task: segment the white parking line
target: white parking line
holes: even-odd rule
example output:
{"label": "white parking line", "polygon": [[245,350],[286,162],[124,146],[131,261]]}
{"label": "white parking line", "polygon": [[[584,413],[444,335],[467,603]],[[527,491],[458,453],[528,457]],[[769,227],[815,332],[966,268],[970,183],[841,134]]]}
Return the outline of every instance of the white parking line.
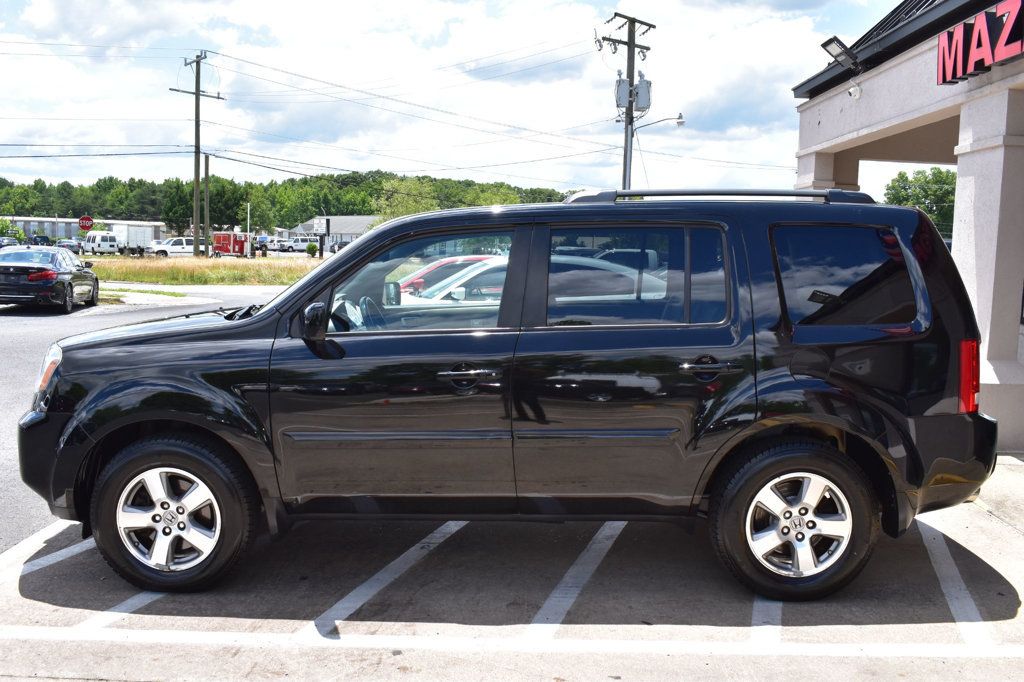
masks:
{"label": "white parking line", "polygon": [[24,564],[20,572],[21,577],[36,571],[47,567],[88,550],[95,548],[95,542],[92,537]]}
{"label": "white parking line", "polygon": [[118,621],[162,597],[167,593],[143,591],[127,599],[105,611],[97,613],[73,627],[79,629],[90,629],[106,627]]}
{"label": "white parking line", "polygon": [[323,637],[337,637],[337,623],[346,619],[388,585],[399,577],[450,536],[466,525],[466,521],[449,521],[442,525],[421,541],[394,560],[373,576],[357,587],[342,599],[314,620],[311,627],[303,628],[306,634],[318,634]]}
{"label": "white parking line", "polygon": [[0,626],[0,641],[25,641],[132,644],[185,645],[193,647],[213,647],[281,650],[290,647],[298,649],[322,648],[382,650],[411,650],[474,653],[504,652],[613,655],[647,654],[736,657],[853,658],[889,659],[906,658],[969,659],[1024,659],[1024,646],[915,643],[823,643],[810,646],[801,642],[765,644],[675,639],[615,639],[531,638],[505,636],[346,635],[340,638],[309,637],[304,633],[287,634],[231,631],[153,630],[102,628],[89,630],[51,626],[13,626]]}
{"label": "white parking line", "polygon": [[76,522],[65,520],[58,520],[20,541],[0,554],[0,575],[6,575],[11,569],[16,569],[20,572],[21,566],[33,555],[45,548],[47,542],[64,530],[74,525]]}
{"label": "white parking line", "polygon": [[968,646],[991,646],[993,641],[988,626],[984,621],[951,555],[943,534],[932,526],[918,518],[916,522],[950,610],[959,629],[962,638]]}
{"label": "white parking line", "polygon": [[756,594],[753,603],[751,621],[751,629],[749,641],[756,644],[774,644],[781,642],[782,617],[783,602],[768,599]]}
{"label": "white parking line", "polygon": [[616,521],[603,524],[560,581],[535,615],[527,631],[527,636],[552,636],[575,602],[584,587],[596,570],[618,536],[626,525],[626,522]]}

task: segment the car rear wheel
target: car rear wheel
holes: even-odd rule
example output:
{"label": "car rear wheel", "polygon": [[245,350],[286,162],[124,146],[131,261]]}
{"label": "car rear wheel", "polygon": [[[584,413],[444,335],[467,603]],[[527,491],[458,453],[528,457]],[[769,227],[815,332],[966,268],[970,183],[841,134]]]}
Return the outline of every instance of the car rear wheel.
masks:
{"label": "car rear wheel", "polygon": [[60,312],[64,314],[69,314],[73,312],[74,306],[74,296],[72,282],[65,283],[64,292],[64,299],[61,305]]}
{"label": "car rear wheel", "polygon": [[866,565],[880,532],[880,510],[872,485],[858,465],[838,450],[815,441],[787,441],[766,446],[722,477],[713,493],[709,517],[712,542],[721,561],[738,579],[759,594],[777,600],[806,600],[824,597],[851,582]]}
{"label": "car rear wheel", "polygon": [[89,299],[86,303],[86,306],[93,307],[99,304],[99,285],[98,280],[95,280],[92,287],[92,291]]}
{"label": "car rear wheel", "polygon": [[132,444],[119,453],[103,470],[94,490],[91,517],[96,542],[105,560],[122,578],[143,589],[161,591],[191,591],[205,589],[231,569],[248,546],[257,525],[258,499],[249,474],[234,458],[202,440],[167,435],[149,438]]}

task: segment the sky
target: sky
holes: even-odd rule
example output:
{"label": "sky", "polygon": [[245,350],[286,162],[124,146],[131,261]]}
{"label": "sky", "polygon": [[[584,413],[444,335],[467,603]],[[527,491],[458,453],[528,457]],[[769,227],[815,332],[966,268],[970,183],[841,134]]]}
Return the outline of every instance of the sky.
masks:
{"label": "sky", "polygon": [[[613,97],[617,71],[625,68],[625,50],[596,49],[595,35],[624,37],[617,21],[605,23],[617,10],[657,25],[639,40],[651,48],[638,67],[652,83],[652,105],[640,124],[633,162],[632,187],[790,188],[795,182],[798,116],[791,88],[829,64],[820,42],[836,33],[850,45],[896,4],[877,0],[690,0],[623,0],[618,3],[551,0],[479,1],[429,0],[348,1],[264,0],[5,0],[0,5],[0,56],[5,94],[0,117],[0,175],[11,180],[86,183],[108,175],[156,180],[192,177],[193,97],[169,89],[193,90],[195,71],[183,62],[205,49],[200,89],[224,99],[202,98],[202,149],[211,154],[211,173],[240,180],[265,181],[321,172],[375,169],[563,190],[620,186],[623,131]],[[906,165],[870,163],[861,165],[861,188],[880,198],[885,183]],[[681,113],[685,126],[666,120]]]}

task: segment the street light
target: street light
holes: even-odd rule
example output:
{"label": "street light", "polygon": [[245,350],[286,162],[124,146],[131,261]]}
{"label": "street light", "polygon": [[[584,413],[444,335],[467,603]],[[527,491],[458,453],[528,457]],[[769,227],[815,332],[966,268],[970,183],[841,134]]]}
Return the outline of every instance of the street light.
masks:
{"label": "street light", "polygon": [[624,189],[630,189],[631,183],[631,179],[632,157],[631,148],[632,137],[636,135],[639,129],[668,121],[675,121],[677,127],[681,127],[685,125],[685,120],[681,112],[675,117],[669,117],[661,119],[639,126],[633,127],[630,138],[630,144],[627,148],[627,152],[624,157]]}
{"label": "street light", "polygon": [[859,74],[862,68],[856,56],[837,36],[834,36],[824,42],[821,46],[831,57],[843,67],[847,69],[852,69]]}

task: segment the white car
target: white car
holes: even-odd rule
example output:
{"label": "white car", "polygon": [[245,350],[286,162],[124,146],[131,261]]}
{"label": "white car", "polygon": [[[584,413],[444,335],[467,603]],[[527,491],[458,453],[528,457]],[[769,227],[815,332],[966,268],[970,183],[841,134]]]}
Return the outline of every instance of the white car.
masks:
{"label": "white car", "polygon": [[310,243],[319,245],[319,238],[315,236],[303,236],[299,237],[294,237],[282,244],[279,250],[291,252],[304,252]]}
{"label": "white car", "polygon": [[[146,254],[151,254],[157,257],[190,256],[194,254],[194,239],[191,237],[177,237],[164,240],[162,242],[154,241],[146,250]],[[200,240],[200,252],[205,248],[205,240]]]}
{"label": "white car", "polygon": [[84,251],[92,255],[103,254],[115,254],[119,252],[119,245],[116,237],[112,232],[100,231],[88,233],[83,246]]}

